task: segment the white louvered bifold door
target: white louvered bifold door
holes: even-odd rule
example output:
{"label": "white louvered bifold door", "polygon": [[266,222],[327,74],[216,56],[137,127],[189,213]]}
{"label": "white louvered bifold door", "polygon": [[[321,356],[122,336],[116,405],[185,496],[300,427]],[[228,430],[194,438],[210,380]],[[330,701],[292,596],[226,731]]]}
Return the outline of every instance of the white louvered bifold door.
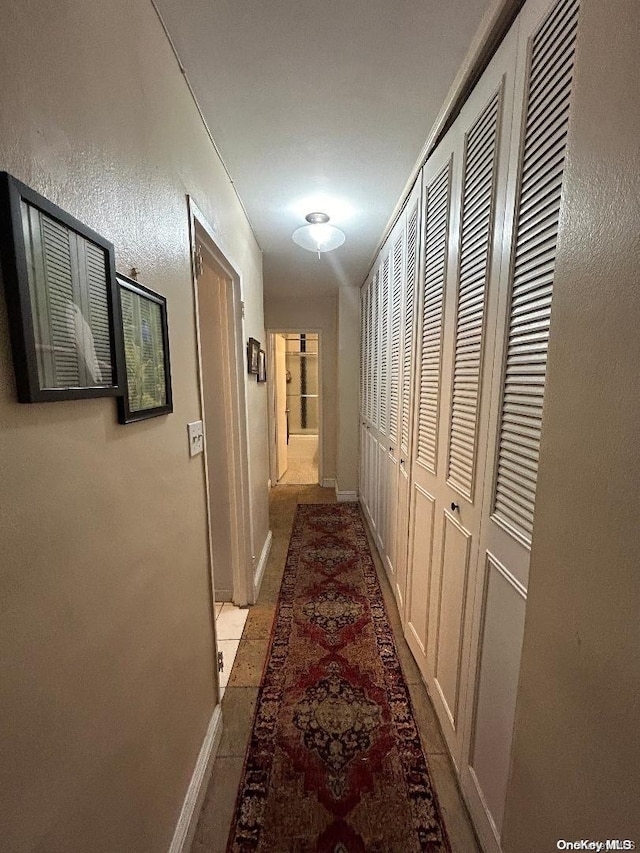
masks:
{"label": "white louvered bifold door", "polygon": [[396,574],[395,593],[401,618],[404,623],[406,612],[406,590],[407,576],[411,457],[413,430],[414,355],[416,342],[417,286],[419,271],[419,257],[418,242],[421,206],[422,183],[418,182],[408,200],[404,213],[403,235],[404,239],[404,273],[402,311],[402,353],[399,409],[400,413],[399,424],[400,442],[397,475],[397,488],[394,493],[396,540]]}
{"label": "white louvered bifold door", "polygon": [[463,155],[464,161],[457,302],[456,307],[455,348],[453,368],[453,385],[449,431],[448,480],[451,486],[472,501],[475,484],[477,437],[485,337],[485,306],[491,257],[497,163],[498,126],[500,94],[498,90],[484,109],[466,137]]}
{"label": "white louvered bifold door", "polygon": [[375,274],[372,283],[372,303],[371,313],[372,321],[371,344],[371,407],[370,418],[373,426],[377,429],[379,424],[380,403],[379,392],[380,388],[379,375],[379,349],[380,327],[379,295],[380,291],[380,269]]}
{"label": "white louvered bifold door", "polygon": [[482,486],[485,467],[493,348],[496,332],[497,293],[501,257],[495,250],[503,225],[511,122],[503,118],[511,111],[517,40],[514,33],[505,39],[448,133],[423,169],[422,265],[419,292],[418,333],[411,482],[410,527],[405,634],[428,685],[443,732],[456,762],[461,762],[470,653],[472,604],[480,534]]}
{"label": "white louvered bifold door", "polygon": [[390,256],[387,254],[382,263],[381,270],[379,303],[380,307],[380,334],[379,357],[379,385],[380,407],[379,429],[383,436],[388,435],[389,427],[389,330],[390,323],[389,310],[389,301],[390,297],[389,286]]}
{"label": "white louvered bifold door", "polygon": [[496,518],[526,543],[530,543],[532,531],[552,295],[555,254],[568,123],[578,7],[576,0],[565,0],[556,9],[533,39],[527,104],[514,237],[508,339],[505,362],[498,459],[493,511]]}
{"label": "white louvered bifold door", "polygon": [[530,0],[521,12],[514,125],[520,132],[512,143],[509,172],[508,200],[510,240],[504,239],[498,321],[505,334],[496,341],[489,427],[489,450],[483,497],[483,510],[474,613],[476,638],[469,671],[477,674],[467,712],[466,759],[461,771],[462,784],[486,850],[499,851],[507,786],[527,594],[530,543],[535,532],[535,498],[539,448],[543,419],[543,404],[554,269],[569,114],[578,13],[578,0],[560,0],[552,5],[546,0]]}
{"label": "white louvered bifold door", "polygon": [[419,384],[417,394],[417,410],[416,461],[435,475],[436,469],[440,394],[444,301],[450,212],[451,159],[425,187],[423,239],[424,269],[420,337]]}
{"label": "white louvered bifold door", "polygon": [[389,435],[392,443],[398,442],[400,389],[400,377],[402,334],[402,292],[404,272],[403,234],[399,233],[393,242],[392,265],[391,309],[391,319],[389,349],[390,356],[389,373],[389,410],[390,414]]}

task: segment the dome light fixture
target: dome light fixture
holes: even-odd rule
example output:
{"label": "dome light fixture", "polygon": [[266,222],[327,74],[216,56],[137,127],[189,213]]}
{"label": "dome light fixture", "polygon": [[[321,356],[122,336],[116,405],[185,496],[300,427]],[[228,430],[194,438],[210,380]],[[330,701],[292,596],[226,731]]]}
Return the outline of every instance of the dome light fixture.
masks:
{"label": "dome light fixture", "polygon": [[342,245],[346,238],[344,233],[338,228],[328,224],[330,217],[324,212],[311,212],[305,217],[308,224],[300,227],[293,233],[292,238],[296,244],[309,251],[317,253],[319,260],[322,253],[331,251]]}

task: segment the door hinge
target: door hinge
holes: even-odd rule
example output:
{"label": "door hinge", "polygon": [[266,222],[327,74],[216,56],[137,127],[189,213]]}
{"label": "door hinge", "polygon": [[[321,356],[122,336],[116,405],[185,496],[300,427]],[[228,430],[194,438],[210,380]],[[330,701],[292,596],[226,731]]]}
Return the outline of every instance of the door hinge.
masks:
{"label": "door hinge", "polygon": [[202,248],[200,244],[197,244],[195,248],[194,255],[194,266],[196,278],[203,276],[204,267],[202,253]]}
{"label": "door hinge", "polygon": [[219,673],[224,671],[224,658],[223,653],[224,652],[220,651],[217,653],[218,671]]}
{"label": "door hinge", "polygon": [[241,301],[241,316],[243,320],[245,317],[245,305],[244,301]]}

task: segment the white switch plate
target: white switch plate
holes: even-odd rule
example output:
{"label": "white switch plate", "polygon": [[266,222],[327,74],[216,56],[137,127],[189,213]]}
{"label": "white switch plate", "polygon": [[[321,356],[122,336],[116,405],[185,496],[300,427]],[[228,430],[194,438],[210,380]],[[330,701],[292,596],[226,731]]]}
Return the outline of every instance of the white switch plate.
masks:
{"label": "white switch plate", "polygon": [[187,424],[189,444],[189,452],[191,457],[195,456],[203,452],[204,447],[203,428],[203,422],[201,421],[192,422]]}

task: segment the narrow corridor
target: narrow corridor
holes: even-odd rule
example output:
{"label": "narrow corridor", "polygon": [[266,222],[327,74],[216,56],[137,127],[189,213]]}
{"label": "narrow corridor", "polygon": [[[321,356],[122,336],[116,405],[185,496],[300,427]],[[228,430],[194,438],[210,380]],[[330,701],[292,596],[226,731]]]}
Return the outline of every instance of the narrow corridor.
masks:
{"label": "narrow corridor", "polygon": [[[277,486],[270,493],[270,512],[273,544],[258,602],[249,612],[233,667],[229,676],[222,703],[224,726],[222,738],[192,846],[192,853],[221,853],[225,851],[254,714],[259,687],[285,564],[294,515],[298,503],[335,503],[335,491],[317,486]],[[475,853],[479,851],[466,809],[462,801],[435,715],[418,670],[403,637],[396,606],[375,548],[369,540],[405,679],[407,683],[433,783],[438,797],[453,853]]]}

